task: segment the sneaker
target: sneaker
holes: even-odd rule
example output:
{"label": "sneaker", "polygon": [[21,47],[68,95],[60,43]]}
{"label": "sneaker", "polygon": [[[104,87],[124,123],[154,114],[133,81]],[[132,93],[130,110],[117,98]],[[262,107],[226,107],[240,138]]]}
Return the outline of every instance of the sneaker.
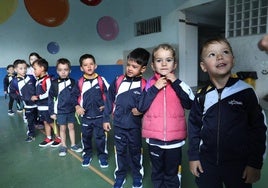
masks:
{"label": "sneaker", "polygon": [[79,153],[83,151],[83,149],[82,148],[78,148],[80,147],[76,145],[72,146],[71,145],[71,150],[76,152]]}
{"label": "sneaker", "polygon": [[66,156],[67,152],[67,148],[62,146],[61,148],[60,146],[59,152],[59,156],[64,157],[62,156]]}
{"label": "sneaker", "polygon": [[84,167],[88,167],[89,166],[92,159],[91,157],[84,157],[83,159],[82,166]]}
{"label": "sneaker", "polygon": [[117,178],[115,181],[113,188],[123,188],[124,182],[125,184],[125,179]]}
{"label": "sneaker", "polygon": [[35,137],[31,136],[29,136],[24,140],[27,142],[31,142],[35,140]]}
{"label": "sneaker", "polygon": [[142,188],[143,187],[142,184],[142,179],[137,178],[133,180],[133,183],[132,188]]}
{"label": "sneaker", "polygon": [[8,110],[8,114],[9,116],[13,116],[14,114],[13,110]]}
{"label": "sneaker", "polygon": [[101,168],[107,168],[109,166],[108,163],[107,159],[99,159],[99,163]]}
{"label": "sneaker", "polygon": [[19,113],[22,113],[24,111],[21,109],[17,109],[18,114]]}
{"label": "sneaker", "polygon": [[51,147],[57,147],[61,145],[61,139],[58,137],[57,136],[54,140],[54,141],[51,145]]}
{"label": "sneaker", "polygon": [[43,142],[42,142],[38,145],[41,147],[45,147],[51,145],[53,142],[53,140],[46,137]]}

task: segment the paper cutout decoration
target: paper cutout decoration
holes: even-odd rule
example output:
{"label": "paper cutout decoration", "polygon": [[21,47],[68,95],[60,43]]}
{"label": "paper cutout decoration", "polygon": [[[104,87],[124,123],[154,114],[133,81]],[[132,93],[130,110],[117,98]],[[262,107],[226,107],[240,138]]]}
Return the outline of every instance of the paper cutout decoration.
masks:
{"label": "paper cutout decoration", "polygon": [[101,3],[102,0],[80,0],[80,1],[88,6],[96,6],[100,3]]}
{"label": "paper cutout decoration", "polygon": [[51,27],[55,27],[60,25],[67,19],[69,12],[69,4],[68,0],[24,0],[24,3],[28,12],[33,19],[40,24],[46,26]]}
{"label": "paper cutout decoration", "polygon": [[114,18],[108,16],[104,16],[99,19],[97,23],[97,31],[99,35],[103,40],[107,40],[108,41],[112,40],[116,38],[119,32],[119,27],[117,21],[113,19]]}
{"label": "paper cutout decoration", "polygon": [[59,52],[60,48],[59,44],[56,42],[50,42],[49,44],[48,42],[47,48],[48,52],[52,54],[55,54]]}
{"label": "paper cutout decoration", "polygon": [[17,8],[18,4],[18,0],[0,0],[0,24],[1,24],[8,20],[14,13]]}

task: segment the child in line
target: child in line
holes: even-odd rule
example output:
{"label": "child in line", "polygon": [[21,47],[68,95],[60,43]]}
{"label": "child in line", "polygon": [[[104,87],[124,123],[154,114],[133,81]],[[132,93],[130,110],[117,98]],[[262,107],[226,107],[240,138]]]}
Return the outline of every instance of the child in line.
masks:
{"label": "child in line", "polygon": [[142,135],[146,140],[149,150],[150,158],[152,166],[152,172],[151,177],[154,188],[177,188],[181,186],[178,168],[181,164],[182,152],[182,147],[185,143],[186,135],[187,135],[185,114],[184,109],[190,109],[194,96],[194,95],[190,87],[182,81],[176,77],[175,72],[177,65],[176,56],[176,52],[170,44],[161,44],[152,50],[152,61],[151,66],[154,73],[153,77],[147,81],[146,91],[144,91],[140,100],[140,107],[137,109],[141,112],[144,112],[142,131]]}
{"label": "child in line", "polygon": [[[41,57],[37,52],[33,52],[31,53],[30,53],[28,58],[29,62],[27,70],[27,74],[26,72],[27,75],[32,75],[36,78],[34,71],[33,64],[34,61],[38,59],[41,59]],[[35,127],[38,129],[44,129],[44,123],[41,121],[40,120],[38,116],[37,119]],[[25,116],[22,117],[24,117],[24,121],[27,122],[27,120]]]}
{"label": "child in line", "polygon": [[[6,69],[7,71],[7,75],[5,76],[3,81],[4,89],[5,96],[9,94],[10,92],[9,86],[11,81],[15,76],[14,65],[10,64],[11,65],[8,65]],[[9,95],[8,111],[8,115],[12,116],[14,115],[13,106],[14,102],[14,98],[13,97]],[[21,113],[22,111],[21,107],[20,106],[20,100],[18,99],[16,99],[17,111],[17,112]]]}
{"label": "child in line", "polygon": [[[48,110],[48,95],[51,84],[51,79],[49,75],[47,74],[48,66],[49,66],[47,61],[46,60],[41,58],[34,61],[32,64],[33,70],[34,68],[34,73],[37,79],[36,84],[36,95],[32,97],[32,101],[36,101],[39,115],[39,120],[43,122],[45,129],[46,139],[45,137],[44,141],[39,144],[40,147],[45,147],[50,145],[52,147],[57,147],[61,144],[61,140],[58,133],[58,128],[56,124],[53,124],[53,119],[50,118]],[[54,131],[54,135],[55,137],[53,141],[52,137],[52,131]]]}
{"label": "child in line", "polygon": [[66,137],[66,128],[68,125],[69,134],[71,145],[71,150],[77,152],[82,152],[82,149],[75,144],[75,131],[74,127],[75,119],[75,106],[77,103],[76,99],[79,94],[77,86],[75,82],[72,78],[68,78],[71,70],[71,64],[69,60],[65,58],[61,58],[57,60],[56,66],[57,74],[60,77],[52,81],[49,93],[48,103],[49,107],[49,112],[50,116],[53,120],[57,120],[57,122],[60,128],[60,132],[61,144],[62,144],[59,149],[59,156],[66,156],[67,152]]}
{"label": "child in line", "polygon": [[109,85],[106,80],[95,72],[97,65],[95,61],[95,57],[90,54],[85,54],[80,57],[79,62],[81,71],[85,74],[79,79],[78,83],[80,94],[78,100],[78,105],[76,105],[76,113],[82,117],[81,125],[83,150],[83,159],[82,166],[89,166],[90,162],[92,158],[92,135],[94,136],[99,160],[100,167],[104,168],[108,167],[107,137],[103,128],[102,123],[104,105],[104,101],[106,97],[107,89]]}
{"label": "child in line", "polygon": [[31,100],[32,96],[36,95],[36,91],[35,86],[36,81],[34,77],[31,75],[26,75],[27,68],[27,64],[25,60],[16,60],[14,63],[14,67],[17,74],[17,76],[11,81],[10,86],[10,94],[13,98],[22,100],[25,111],[25,114],[28,121],[28,125],[27,138],[24,140],[27,142],[32,142],[35,138],[35,125],[37,117],[37,106],[35,102],[36,101]]}
{"label": "child in line", "polygon": [[142,75],[145,71],[150,55],[148,51],[142,48],[137,48],[128,54],[125,74],[123,77],[122,82],[118,84],[116,79],[109,87],[107,99],[105,103],[104,114],[103,127],[105,131],[110,131],[111,127],[110,123],[110,116],[113,112],[114,141],[115,145],[115,155],[116,163],[114,188],[121,188],[124,184],[129,166],[131,167],[133,182],[133,188],[141,188],[142,186],[143,171],[142,160],[142,149],[141,126],[142,114],[136,110],[142,90],[142,86],[143,80]]}
{"label": "child in line", "polygon": [[264,158],[266,137],[266,119],[254,90],[250,85],[239,79],[231,77],[231,71],[234,65],[234,58],[232,49],[228,41],[223,38],[213,38],[205,42],[202,48],[200,65],[203,71],[208,73],[210,79],[210,83],[198,92],[196,96],[189,115],[189,123],[188,127],[189,133],[189,152],[188,150],[190,170],[193,175],[196,176],[196,182],[199,188],[222,188],[223,184],[228,188],[234,187],[245,188],[251,188],[253,183],[259,180]]}

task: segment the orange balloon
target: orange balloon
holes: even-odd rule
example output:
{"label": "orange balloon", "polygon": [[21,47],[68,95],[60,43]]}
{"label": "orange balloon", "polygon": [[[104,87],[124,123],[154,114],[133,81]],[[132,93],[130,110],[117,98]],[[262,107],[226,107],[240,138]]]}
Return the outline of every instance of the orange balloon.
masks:
{"label": "orange balloon", "polygon": [[24,3],[28,12],[33,19],[40,24],[50,27],[55,27],[60,25],[67,19],[69,12],[69,4],[68,0],[24,0]]}

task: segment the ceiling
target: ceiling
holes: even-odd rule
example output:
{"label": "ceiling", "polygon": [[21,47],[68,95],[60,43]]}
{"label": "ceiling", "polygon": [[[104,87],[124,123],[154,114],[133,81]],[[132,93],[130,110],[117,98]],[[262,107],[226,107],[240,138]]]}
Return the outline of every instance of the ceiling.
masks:
{"label": "ceiling", "polygon": [[210,2],[206,3],[193,7],[185,9],[186,13],[188,13],[194,15],[198,17],[208,18],[211,19],[218,20],[223,23],[225,23],[225,11],[226,9],[225,0],[217,0]]}

